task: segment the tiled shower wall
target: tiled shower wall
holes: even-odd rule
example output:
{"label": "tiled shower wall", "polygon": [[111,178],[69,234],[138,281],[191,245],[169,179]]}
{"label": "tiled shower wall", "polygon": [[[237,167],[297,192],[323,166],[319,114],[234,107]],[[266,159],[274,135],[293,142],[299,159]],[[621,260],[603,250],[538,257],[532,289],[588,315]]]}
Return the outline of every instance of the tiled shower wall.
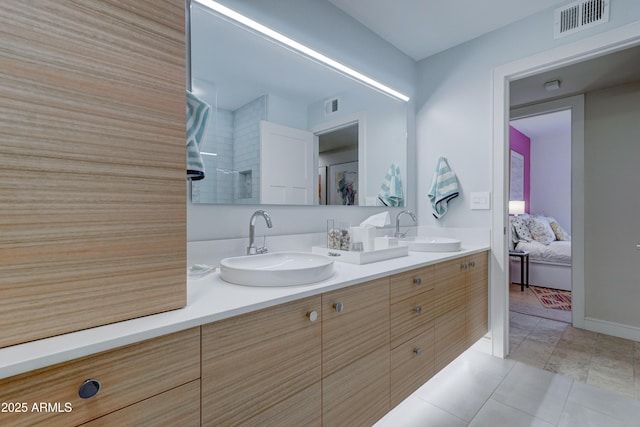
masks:
{"label": "tiled shower wall", "polygon": [[[233,149],[234,171],[234,204],[258,204],[260,200],[260,184],[259,180],[260,174],[260,152],[259,148],[260,134],[260,120],[267,120],[267,95],[260,97],[236,110],[234,114],[234,140]],[[242,172],[251,171],[251,197],[247,197],[245,190],[245,186],[239,182]]]}

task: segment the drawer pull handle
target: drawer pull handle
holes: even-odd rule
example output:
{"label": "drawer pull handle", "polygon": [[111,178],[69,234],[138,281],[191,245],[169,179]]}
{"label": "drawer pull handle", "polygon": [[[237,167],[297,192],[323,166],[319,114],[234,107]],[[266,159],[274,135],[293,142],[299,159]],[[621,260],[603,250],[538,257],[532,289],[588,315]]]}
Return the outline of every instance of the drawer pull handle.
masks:
{"label": "drawer pull handle", "polygon": [[311,322],[315,322],[318,318],[318,314],[314,309],[313,311],[307,312],[307,316]]}
{"label": "drawer pull handle", "polygon": [[415,348],[413,351],[416,356],[420,357],[422,354],[422,349],[418,348]]}
{"label": "drawer pull handle", "polygon": [[468,264],[472,267],[475,267],[475,263],[476,262],[472,261]]}
{"label": "drawer pull handle", "polygon": [[414,309],[415,313],[420,314],[424,311],[423,310],[421,306],[416,306]]}
{"label": "drawer pull handle", "polygon": [[463,263],[462,265],[461,263],[461,268],[464,270],[466,270],[468,267],[467,263]]}
{"label": "drawer pull handle", "polygon": [[344,307],[343,303],[337,303],[333,304],[333,307],[337,313],[342,313],[344,309]]}
{"label": "drawer pull handle", "polygon": [[419,286],[422,284],[422,279],[420,278],[414,278],[413,281],[413,283]]}
{"label": "drawer pull handle", "polygon": [[97,395],[101,388],[101,384],[98,380],[92,379],[87,380],[80,386],[78,394],[80,398],[85,399],[89,399]]}

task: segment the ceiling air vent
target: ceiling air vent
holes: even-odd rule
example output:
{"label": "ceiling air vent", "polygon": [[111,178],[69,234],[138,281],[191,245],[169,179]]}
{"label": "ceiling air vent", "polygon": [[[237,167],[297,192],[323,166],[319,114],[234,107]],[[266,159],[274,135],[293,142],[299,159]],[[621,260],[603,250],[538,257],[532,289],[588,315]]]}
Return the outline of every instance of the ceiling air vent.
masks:
{"label": "ceiling air vent", "polygon": [[554,34],[554,38],[562,37],[608,21],[609,19],[609,6],[610,0],[584,0],[572,3],[555,10]]}
{"label": "ceiling air vent", "polygon": [[326,100],[324,105],[325,115],[329,115],[338,112],[339,106],[339,98],[334,98]]}

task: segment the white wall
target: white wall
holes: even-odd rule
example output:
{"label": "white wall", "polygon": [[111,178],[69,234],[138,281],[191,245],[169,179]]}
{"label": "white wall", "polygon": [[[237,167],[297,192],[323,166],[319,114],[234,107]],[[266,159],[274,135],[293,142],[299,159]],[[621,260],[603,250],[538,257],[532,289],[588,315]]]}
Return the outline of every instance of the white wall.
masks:
{"label": "white wall", "polygon": [[639,165],[640,161],[640,82],[590,93],[585,96],[585,226],[585,277],[586,303],[585,318],[589,321],[603,321],[640,328],[640,311],[637,306],[640,299],[640,252],[635,246],[640,243],[640,200],[638,186],[640,179]]}
{"label": "white wall", "polygon": [[570,128],[565,132],[545,135],[531,139],[531,169],[530,194],[531,212],[553,216],[566,231],[571,234],[571,135]]}
{"label": "white wall", "polygon": [[[487,227],[491,225],[490,211],[470,210],[468,200],[470,191],[490,191],[492,182],[492,74],[495,67],[548,50],[640,19],[640,2],[636,0],[617,0],[611,5],[610,22],[555,40],[553,38],[553,9],[547,10],[481,37],[428,58],[418,63],[418,92],[416,114],[417,180],[419,223],[424,226],[443,225],[457,227]],[[446,156],[452,169],[457,173],[462,192],[460,197],[451,203],[449,212],[442,221],[435,220],[431,214],[427,196],[436,161],[440,155]]]}
{"label": "white wall", "polygon": [[[224,4],[313,48],[362,72],[411,97],[415,96],[416,64],[413,60],[325,0],[219,0]],[[273,228],[267,231],[263,224],[258,224],[256,234],[286,234],[320,232],[326,229],[326,219],[332,218],[359,223],[368,216],[384,209],[365,207],[324,206],[320,207],[288,206],[272,206],[261,207],[268,210],[273,220]],[[187,237],[189,241],[244,237],[248,235],[248,224],[251,213],[260,207],[256,205],[245,206],[223,205],[194,205],[187,201]],[[415,210],[416,203],[414,195],[415,170],[411,169],[407,173],[407,190],[410,209]],[[415,145],[413,129],[409,128],[409,153]],[[410,127],[414,124],[413,107],[409,107]],[[394,216],[400,209],[389,209]],[[414,161],[414,156],[409,160]]]}

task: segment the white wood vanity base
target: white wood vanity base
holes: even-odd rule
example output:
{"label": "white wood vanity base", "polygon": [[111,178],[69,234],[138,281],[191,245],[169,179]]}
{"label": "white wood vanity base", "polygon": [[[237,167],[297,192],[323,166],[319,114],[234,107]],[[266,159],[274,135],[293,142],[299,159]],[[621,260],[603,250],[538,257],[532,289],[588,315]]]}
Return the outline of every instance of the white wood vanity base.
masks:
{"label": "white wood vanity base", "polygon": [[488,250],[490,244],[465,244],[463,239],[462,251],[447,253],[424,253],[410,252],[408,256],[364,265],[334,263],[335,274],[330,278],[316,284],[288,287],[252,287],[229,284],[221,280],[218,272],[202,278],[188,280],[188,302],[185,308],[30,342],[0,349],[0,378],[6,378],[22,373],[148,339],[153,338],[287,302],[410,270]]}

